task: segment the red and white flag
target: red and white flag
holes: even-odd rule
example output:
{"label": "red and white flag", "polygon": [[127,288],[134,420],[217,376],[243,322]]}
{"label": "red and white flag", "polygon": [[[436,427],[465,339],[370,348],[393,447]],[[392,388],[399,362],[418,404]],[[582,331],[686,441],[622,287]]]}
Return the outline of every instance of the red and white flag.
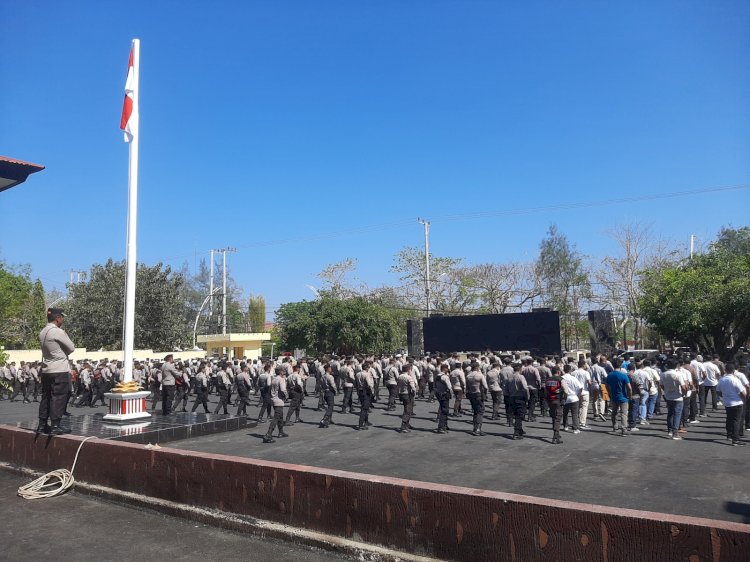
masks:
{"label": "red and white flag", "polygon": [[125,95],[121,119],[120,127],[124,132],[125,142],[131,142],[138,133],[138,62],[135,41],[131,48],[128,66],[127,78],[125,88]]}

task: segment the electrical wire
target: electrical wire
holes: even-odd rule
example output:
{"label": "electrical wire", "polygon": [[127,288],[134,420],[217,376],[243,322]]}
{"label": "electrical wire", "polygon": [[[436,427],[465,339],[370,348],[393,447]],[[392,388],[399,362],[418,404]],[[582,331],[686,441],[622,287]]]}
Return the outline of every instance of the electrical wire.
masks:
{"label": "electrical wire", "polygon": [[86,441],[98,438],[93,435],[84,439],[80,444],[76,452],[74,460],[70,472],[66,469],[58,469],[50,472],[23,486],[18,488],[17,495],[25,499],[35,499],[50,498],[64,493],[74,486],[75,481],[73,474],[81,448]]}

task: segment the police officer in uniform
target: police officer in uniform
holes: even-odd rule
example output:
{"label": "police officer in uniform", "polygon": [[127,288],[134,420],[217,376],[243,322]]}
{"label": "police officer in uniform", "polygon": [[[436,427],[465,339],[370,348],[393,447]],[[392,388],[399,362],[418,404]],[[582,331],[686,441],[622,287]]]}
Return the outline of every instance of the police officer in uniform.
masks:
{"label": "police officer in uniform", "polygon": [[275,370],[276,375],[271,381],[269,388],[269,394],[274,410],[274,415],[270,423],[266,434],[263,439],[263,443],[272,443],[276,441],[273,438],[273,432],[278,425],[278,437],[287,437],[288,435],[283,431],[284,423],[283,408],[285,399],[287,395],[286,374],[286,369],[282,366],[278,366]]}
{"label": "police officer in uniform", "polygon": [[333,374],[333,370],[331,366],[327,366],[323,375],[320,380],[320,391],[324,399],[326,406],[326,410],[323,418],[320,423],[320,428],[327,428],[332,423],[332,417],[334,406],[334,401],[336,393],[336,383]]}
{"label": "police officer in uniform", "polygon": [[413,411],[413,405],[414,399],[417,389],[417,385],[414,378],[410,374],[411,368],[409,364],[402,365],[402,371],[397,380],[397,388],[398,394],[403,406],[402,425],[398,431],[402,433],[408,433],[411,428],[410,421]]}
{"label": "police officer in uniform", "polygon": [[444,434],[449,430],[448,425],[449,404],[452,394],[452,387],[449,375],[449,365],[445,363],[440,365],[440,372],[435,376],[434,383],[434,391],[439,404],[438,411],[438,425],[435,433]]}
{"label": "police officer in uniform", "polygon": [[[42,393],[39,408],[39,424],[37,432],[49,433],[53,435],[60,435],[71,431],[66,428],[62,428],[60,423],[65,409],[70,381],[70,367],[68,356],[75,350],[75,346],[61,327],[65,317],[63,311],[58,308],[48,308],[47,313],[48,323],[39,334],[43,359],[41,370]],[[51,420],[51,428],[47,423]]]}
{"label": "police officer in uniform", "polygon": [[554,366],[551,370],[551,375],[545,380],[545,389],[547,402],[549,406],[549,412],[552,419],[553,433],[552,444],[561,444],[562,440],[560,436],[560,430],[562,418],[562,400],[564,397],[562,382],[562,377],[558,366]]}
{"label": "police officer in uniform", "polygon": [[162,414],[166,416],[170,414],[172,405],[174,400],[175,388],[176,384],[175,379],[180,375],[174,365],[174,359],[172,353],[165,357],[164,363],[159,374],[161,386],[162,404]]}
{"label": "police officer in uniform", "polygon": [[358,425],[356,429],[361,430],[367,430],[371,424],[369,421],[369,412],[372,407],[372,401],[374,394],[374,379],[370,370],[370,366],[369,362],[365,362],[364,367],[356,376],[360,402],[360,413]]}
{"label": "police officer in uniform", "polygon": [[271,372],[271,362],[266,362],[263,367],[263,372],[259,375],[258,384],[260,392],[260,404],[261,410],[257,421],[261,424],[264,420],[264,415],[267,414],[267,417],[270,421],[272,414],[273,404],[270,395],[270,387],[273,376]]}
{"label": "police officer in uniform", "polygon": [[199,368],[199,370],[194,381],[196,396],[191,412],[195,412],[199,404],[203,405],[206,414],[210,413],[207,402],[208,398],[208,374],[207,376],[208,367],[203,363]]}
{"label": "police officer in uniform", "polygon": [[[291,402],[286,416],[285,425],[292,425],[296,422],[301,422],[300,415],[300,409],[304,393],[304,385],[300,371],[299,365],[294,365],[292,368],[292,373],[287,377],[286,382]],[[293,412],[295,415],[295,422],[289,422]]]}
{"label": "police officer in uniform", "polygon": [[236,383],[238,395],[238,405],[237,416],[243,415],[247,415],[247,406],[249,403],[249,394],[252,387],[252,383],[249,371],[249,367],[245,363],[241,371],[236,378]]}
{"label": "police officer in uniform", "polygon": [[479,362],[473,361],[471,365],[471,370],[469,374],[466,378],[467,395],[471,403],[473,415],[473,431],[470,433],[475,436],[484,436],[482,429],[482,422],[484,409],[483,394],[487,392],[488,387],[485,375],[481,372]]}

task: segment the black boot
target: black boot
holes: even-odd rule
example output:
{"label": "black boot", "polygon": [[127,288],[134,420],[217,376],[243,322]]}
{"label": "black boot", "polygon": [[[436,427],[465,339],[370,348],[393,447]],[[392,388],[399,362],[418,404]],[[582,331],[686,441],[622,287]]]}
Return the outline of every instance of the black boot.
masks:
{"label": "black boot", "polygon": [[51,429],[48,423],[47,419],[40,418],[39,420],[39,424],[36,430],[37,435],[38,434],[42,433],[45,434],[49,434]]}
{"label": "black boot", "polygon": [[71,429],[61,427],[60,423],[60,419],[52,420],[52,425],[50,429],[50,435],[62,435],[71,433]]}

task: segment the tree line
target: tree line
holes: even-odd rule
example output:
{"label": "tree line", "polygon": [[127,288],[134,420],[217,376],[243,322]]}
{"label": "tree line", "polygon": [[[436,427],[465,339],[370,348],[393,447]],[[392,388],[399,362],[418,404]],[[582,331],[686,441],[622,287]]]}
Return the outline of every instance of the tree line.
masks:
{"label": "tree line", "polygon": [[[584,256],[553,223],[540,243],[537,258],[531,263],[518,262],[467,264],[462,258],[430,255],[430,311],[443,315],[524,312],[543,307],[558,311],[561,318],[561,340],[565,349],[589,347],[589,327],[585,315],[588,310],[605,309],[613,312],[617,337],[622,348],[629,343],[640,348],[682,344],[709,353],[734,354],[749,338],[750,306],[750,228],[724,228],[706,250],[688,259],[670,244],[654,237],[649,226],[629,225],[612,228],[608,233],[618,247],[617,254],[596,259]],[[425,252],[419,247],[406,247],[396,254],[390,270],[400,276],[397,284],[372,287],[355,279],[357,261],[351,258],[327,266],[318,274],[324,285],[315,302],[284,303],[275,315],[282,348],[304,348],[316,353],[357,351],[373,353],[405,347],[405,318],[421,318],[427,309]],[[342,318],[350,318],[348,329],[330,330]],[[371,330],[379,336],[369,341],[364,333]],[[357,309],[363,310],[361,319],[350,315]]]}
{"label": "tree line", "polygon": [[[649,226],[615,226],[608,234],[619,248],[614,255],[594,258],[582,254],[555,225],[549,227],[534,261],[469,263],[458,257],[430,255],[430,310],[437,315],[525,312],[541,307],[560,311],[562,343],[566,349],[588,347],[588,325],[584,314],[590,309],[612,310],[620,345],[633,341],[637,347],[661,347],[668,342],[726,356],[746,345],[750,334],[750,228],[723,228],[713,242],[690,258],[654,236]],[[275,341],[284,349],[305,348],[311,353],[382,353],[405,348],[405,319],[423,317],[427,308],[425,259],[421,247],[405,247],[396,254],[390,269],[397,277],[397,283],[372,287],[356,279],[357,260],[349,258],[325,267],[318,275],[323,283],[316,300],[285,303],[276,312]],[[165,350],[190,347],[197,316],[197,333],[220,333],[223,322],[220,294],[206,301],[210,289],[209,267],[203,260],[194,275],[184,266],[177,271],[163,264],[137,266],[135,347]],[[122,344],[125,263],[112,261],[92,266],[85,281],[69,284],[67,296],[57,300],[70,313],[68,329],[80,347],[118,349]],[[31,279],[29,268],[13,268],[0,261],[0,345],[10,348],[38,347],[37,335],[45,321],[45,310],[51,301],[40,281]],[[265,331],[266,313],[263,296],[242,297],[242,289],[229,276],[226,325],[229,331]]]}

